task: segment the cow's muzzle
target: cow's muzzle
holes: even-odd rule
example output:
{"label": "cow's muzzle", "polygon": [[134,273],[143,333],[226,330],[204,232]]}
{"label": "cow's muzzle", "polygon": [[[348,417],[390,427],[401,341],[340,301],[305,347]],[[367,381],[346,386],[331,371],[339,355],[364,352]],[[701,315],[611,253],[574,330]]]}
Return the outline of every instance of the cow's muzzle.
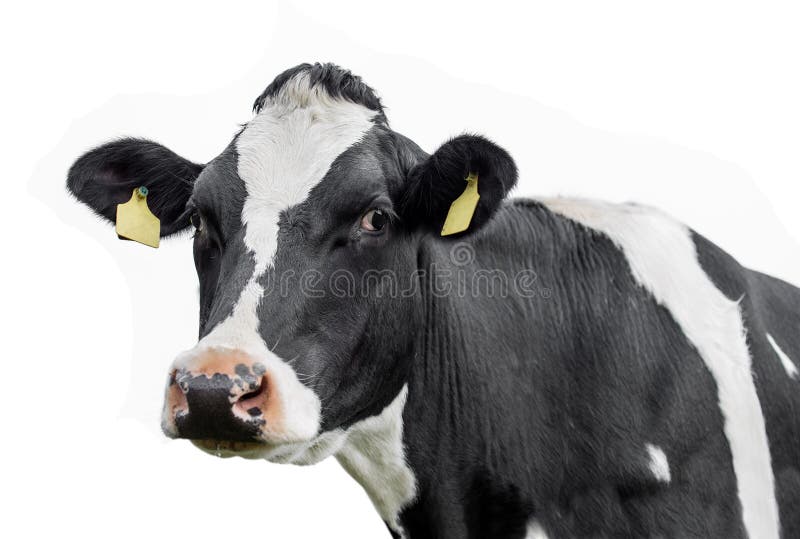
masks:
{"label": "cow's muzzle", "polygon": [[174,368],[169,376],[162,422],[162,427],[167,436],[196,440],[238,442],[263,442],[265,433],[278,427],[280,407],[276,388],[263,364],[256,362],[241,352],[212,350],[195,357],[185,365]]}

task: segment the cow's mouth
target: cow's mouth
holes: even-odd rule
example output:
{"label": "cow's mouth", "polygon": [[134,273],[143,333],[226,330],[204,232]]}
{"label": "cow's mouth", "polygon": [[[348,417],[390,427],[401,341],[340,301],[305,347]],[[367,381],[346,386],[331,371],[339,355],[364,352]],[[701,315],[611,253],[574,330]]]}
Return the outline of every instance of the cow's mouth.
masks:
{"label": "cow's mouth", "polygon": [[207,452],[219,457],[223,457],[240,456],[257,458],[273,447],[267,443],[259,442],[252,442],[206,439],[193,439],[192,442],[195,446]]}
{"label": "cow's mouth", "polygon": [[223,458],[228,458],[236,456],[247,459],[264,459],[273,463],[314,464],[336,453],[343,445],[347,437],[342,428],[320,434],[311,439],[303,441],[241,441],[206,439],[191,439],[192,444],[211,455]]}

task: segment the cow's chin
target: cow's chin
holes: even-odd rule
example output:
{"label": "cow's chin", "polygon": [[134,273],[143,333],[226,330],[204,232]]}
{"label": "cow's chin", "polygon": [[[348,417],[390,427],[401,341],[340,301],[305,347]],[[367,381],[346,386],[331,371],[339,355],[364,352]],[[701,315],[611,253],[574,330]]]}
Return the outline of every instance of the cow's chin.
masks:
{"label": "cow's chin", "polygon": [[219,440],[191,440],[194,445],[207,453],[220,458],[240,457],[247,459],[263,459],[276,463],[285,463],[301,465],[308,465],[315,464],[336,453],[344,444],[346,440],[346,434],[340,429],[323,433],[310,440],[302,442],[292,442],[272,443],[257,441],[248,442]]}
{"label": "cow's chin", "polygon": [[263,456],[276,446],[261,442],[250,442],[219,440],[204,439],[202,440],[190,440],[194,445],[205,452],[220,458],[228,458],[238,456],[243,458],[256,459],[266,458]]}

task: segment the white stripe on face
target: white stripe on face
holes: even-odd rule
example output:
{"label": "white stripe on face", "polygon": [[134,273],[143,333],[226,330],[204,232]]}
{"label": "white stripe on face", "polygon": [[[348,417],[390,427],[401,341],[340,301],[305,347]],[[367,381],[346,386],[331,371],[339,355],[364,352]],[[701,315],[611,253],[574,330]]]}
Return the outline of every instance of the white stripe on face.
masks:
{"label": "white stripe on face", "polygon": [[789,378],[798,379],[800,374],[797,367],[778,345],[770,334],[767,334],[767,339],[780,360]]}
{"label": "white stripe on face", "polygon": [[[260,275],[272,261],[277,248],[278,219],[280,212],[305,200],[311,189],[323,179],[335,159],[346,150],[361,140],[372,125],[376,112],[361,105],[329,97],[321,88],[308,89],[308,76],[300,76],[287,83],[287,87],[252,120],[237,139],[238,172],[246,187],[247,195],[242,214],[242,221],[246,228],[245,244],[256,257],[256,274]],[[304,103],[304,107],[297,107],[297,101]]]}
{"label": "white stripe on face", "polygon": [[719,404],[724,420],[724,428],[729,444],[738,485],[738,495],[748,536],[752,538],[778,539],[780,528],[770,453],[763,414],[751,373],[751,359],[746,342],[745,331],[738,303],[730,300],[714,285],[699,263],[694,243],[686,227],[654,209],[630,205],[615,205],[592,201],[564,199],[542,200],[549,209],[605,234],[623,251],[636,281],[651,293],[657,302],[668,309],[689,340],[696,348],[717,383]]}
{"label": "white stripe on face", "polygon": [[312,390],[300,383],[293,369],[266,346],[259,333],[258,307],[264,292],[258,280],[272,264],[278,246],[279,218],[282,211],[304,201],[313,187],[324,178],[336,158],[363,138],[372,126],[376,112],[358,104],[329,96],[319,87],[310,88],[307,74],[301,74],[286,83],[284,89],[267,103],[240,134],[236,142],[238,158],[238,173],[245,185],[246,195],[241,217],[245,230],[244,244],[255,259],[255,269],[237,301],[230,316],[219,324],[192,349],[176,362],[176,366],[185,367],[202,351],[212,348],[240,350],[264,364],[278,390],[283,412],[284,434],[276,442],[305,442],[318,433],[320,418],[320,401]]}

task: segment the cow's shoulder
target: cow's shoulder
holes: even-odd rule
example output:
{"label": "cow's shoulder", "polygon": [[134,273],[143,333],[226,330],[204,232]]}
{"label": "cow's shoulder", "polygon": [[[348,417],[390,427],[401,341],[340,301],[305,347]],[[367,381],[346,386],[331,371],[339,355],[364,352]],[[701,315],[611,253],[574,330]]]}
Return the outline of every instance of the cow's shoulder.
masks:
{"label": "cow's shoulder", "polygon": [[[624,254],[631,274],[639,285],[650,293],[655,302],[667,309],[688,340],[697,351],[716,382],[719,407],[725,420],[725,428],[738,485],[738,495],[748,536],[778,537],[780,527],[767,430],[761,404],[752,373],[753,361],[741,300],[730,293],[734,289],[748,291],[748,272],[721,251],[703,243],[690,228],[657,209],[637,204],[615,204],[591,200],[556,198],[539,200],[549,210],[611,240]],[[718,260],[713,272],[702,261],[710,256]]]}
{"label": "cow's shoulder", "polygon": [[630,248],[634,243],[643,256],[655,256],[658,248],[652,245],[652,254],[648,250],[651,246],[641,242],[648,239],[652,240],[678,242],[684,244],[691,243],[691,229],[658,208],[636,203],[616,203],[595,199],[571,197],[514,198],[508,201],[496,219],[498,229],[507,232],[510,227],[524,240],[525,232],[528,227],[532,235],[538,237],[550,235],[553,241],[568,242],[576,241],[595,249],[608,249],[604,241],[586,242],[591,238],[609,240],[620,250],[632,253]]}

